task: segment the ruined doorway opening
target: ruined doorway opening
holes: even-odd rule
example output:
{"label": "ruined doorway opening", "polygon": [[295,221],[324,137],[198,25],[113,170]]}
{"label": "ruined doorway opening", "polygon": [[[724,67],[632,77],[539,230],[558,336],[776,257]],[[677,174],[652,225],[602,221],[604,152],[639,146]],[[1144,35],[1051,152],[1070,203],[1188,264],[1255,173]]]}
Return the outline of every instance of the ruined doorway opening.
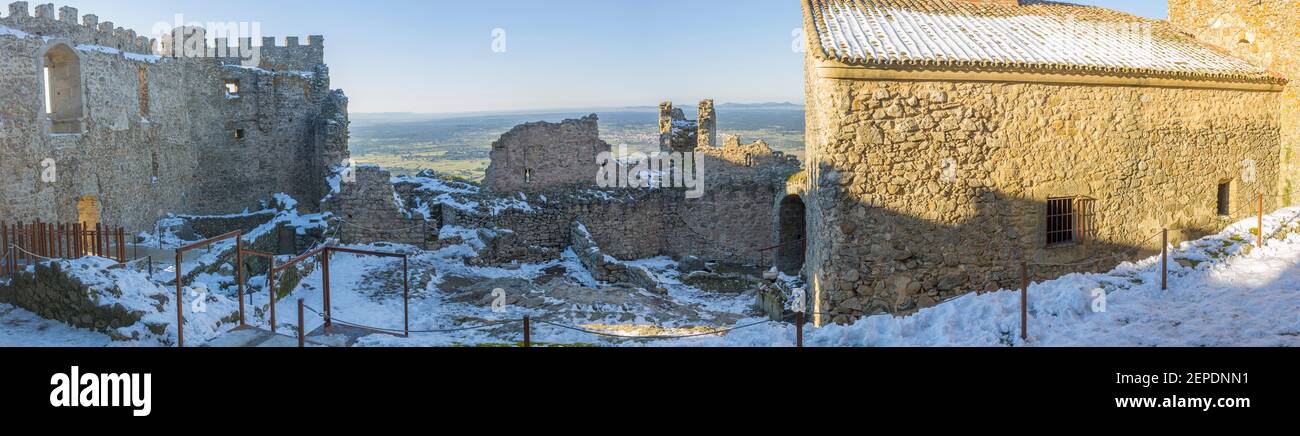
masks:
{"label": "ruined doorway opening", "polygon": [[806,208],[802,198],[797,195],[789,195],[781,201],[779,209],[779,241],[780,245],[777,250],[776,265],[780,271],[788,275],[798,275],[803,268],[807,243],[806,216]]}
{"label": "ruined doorway opening", "polygon": [[50,48],[44,56],[44,71],[46,112],[51,124],[51,134],[73,134],[82,132],[82,123],[84,112],[81,69],[79,59],[75,52],[67,44],[59,44]]}
{"label": "ruined doorway opening", "polygon": [[100,222],[100,203],[97,197],[93,195],[86,195],[79,198],[77,203],[78,217],[78,222],[85,224],[92,228]]}
{"label": "ruined doorway opening", "polygon": [[[91,195],[84,195],[78,199],[77,203],[78,223],[82,223],[84,231],[92,231],[100,222],[101,207],[97,196]],[[87,235],[83,235],[83,244],[87,247],[95,247],[93,236]]]}

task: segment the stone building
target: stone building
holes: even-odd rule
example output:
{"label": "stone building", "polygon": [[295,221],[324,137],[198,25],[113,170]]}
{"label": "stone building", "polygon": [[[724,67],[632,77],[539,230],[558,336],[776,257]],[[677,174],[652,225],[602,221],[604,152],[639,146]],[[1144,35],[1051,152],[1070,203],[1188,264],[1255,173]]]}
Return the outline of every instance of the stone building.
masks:
{"label": "stone building", "polygon": [[1119,262],[1158,251],[1161,228],[1185,229],[1170,236],[1176,241],[1215,231],[1250,214],[1249,205],[1260,195],[1267,195],[1266,207],[1277,207],[1283,118],[1278,109],[1287,81],[1274,73],[1194,39],[1167,22],[1141,18],[1101,8],[1032,0],[975,1],[959,0],[802,0],[806,36],[807,186],[798,200],[807,206],[806,268],[819,322],[846,322],[867,313],[905,313],[968,292],[1018,287],[1021,262],[1032,262],[1031,279],[1049,279],[1071,271],[1110,269]]}
{"label": "stone building", "polygon": [[39,5],[32,12],[26,2],[14,2],[0,21],[0,137],[0,221],[105,222],[135,230],[151,229],[156,218],[167,213],[188,214],[219,213],[252,209],[281,191],[301,199],[309,208],[325,194],[325,179],[331,167],[346,159],[348,131],[347,100],[341,91],[331,90],[322,37],[310,36],[305,46],[293,37],[280,44],[273,38],[264,38],[257,47],[247,38],[232,46],[225,38],[210,46],[202,29],[182,28],[159,42],[90,15],[80,16],[76,8]]}
{"label": "stone building", "polygon": [[1220,47],[1245,60],[1283,75],[1291,81],[1281,94],[1279,108],[1281,116],[1282,164],[1279,181],[1279,193],[1289,205],[1300,201],[1300,86],[1294,81],[1300,77],[1300,3],[1292,0],[1245,1],[1239,0],[1169,0],[1170,22],[1205,42]]}

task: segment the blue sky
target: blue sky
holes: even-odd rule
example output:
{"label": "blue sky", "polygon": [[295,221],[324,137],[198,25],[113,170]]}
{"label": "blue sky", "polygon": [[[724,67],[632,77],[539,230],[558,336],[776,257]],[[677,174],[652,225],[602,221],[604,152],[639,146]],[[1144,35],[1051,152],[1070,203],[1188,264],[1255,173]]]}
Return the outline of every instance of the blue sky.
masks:
{"label": "blue sky", "polygon": [[[662,100],[693,101],[709,97],[721,102],[803,101],[802,55],[792,50],[793,32],[800,27],[800,8],[797,0],[431,0],[383,0],[366,2],[354,0],[74,0],[71,5],[106,20],[147,34],[160,22],[172,23],[179,12],[189,22],[259,22],[263,36],[301,36],[318,33],[326,36],[326,58],[331,67],[333,86],[348,91],[352,112],[411,112],[434,113],[555,108],[585,108],[653,105]],[[1074,0],[1079,3],[1108,7],[1154,18],[1166,18],[1166,2],[1159,0]],[[506,52],[493,52],[493,29],[505,29]]]}

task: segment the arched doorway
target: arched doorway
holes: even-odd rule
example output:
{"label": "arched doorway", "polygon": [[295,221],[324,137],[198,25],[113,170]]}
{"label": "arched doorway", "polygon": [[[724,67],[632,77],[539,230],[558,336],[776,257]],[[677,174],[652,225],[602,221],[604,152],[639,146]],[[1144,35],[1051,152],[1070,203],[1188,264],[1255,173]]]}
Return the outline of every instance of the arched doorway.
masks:
{"label": "arched doorway", "polygon": [[[96,195],[84,195],[78,199],[77,204],[78,222],[84,225],[83,229],[90,230],[94,230],[96,225],[100,223],[100,203]],[[83,244],[87,247],[95,247],[92,237],[86,236]]]}
{"label": "arched doorway", "polygon": [[804,266],[805,258],[807,233],[806,228],[806,209],[803,200],[797,195],[789,195],[781,201],[779,209],[779,240],[780,246],[777,250],[776,264],[779,270],[788,275],[798,275]]}

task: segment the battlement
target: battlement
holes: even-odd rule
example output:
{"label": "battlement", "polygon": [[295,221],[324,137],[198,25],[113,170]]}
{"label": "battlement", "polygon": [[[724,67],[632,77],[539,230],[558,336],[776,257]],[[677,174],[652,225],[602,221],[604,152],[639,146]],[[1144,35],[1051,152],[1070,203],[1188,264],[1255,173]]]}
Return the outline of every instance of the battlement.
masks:
{"label": "battlement", "polygon": [[24,32],[35,36],[65,39],[77,45],[93,45],[106,47],[126,52],[144,54],[153,54],[156,40],[138,34],[133,30],[121,28],[108,21],[100,22],[98,16],[91,14],[80,16],[76,8],[66,6],[56,9],[54,4],[42,4],[35,6],[33,13],[27,1],[11,2],[8,7],[8,14],[0,18],[0,25]]}
{"label": "battlement", "polygon": [[275,37],[264,37],[257,39],[246,37],[237,38],[232,45],[230,38],[218,37],[209,41],[207,37],[208,31],[201,27],[186,26],[174,29],[171,33],[163,37],[159,54],[165,56],[182,58],[187,57],[199,57],[214,58],[226,61],[256,61],[259,67],[274,70],[313,71],[316,66],[324,64],[324,37],[320,35],[309,35],[305,45],[297,36],[285,37],[280,45]]}

